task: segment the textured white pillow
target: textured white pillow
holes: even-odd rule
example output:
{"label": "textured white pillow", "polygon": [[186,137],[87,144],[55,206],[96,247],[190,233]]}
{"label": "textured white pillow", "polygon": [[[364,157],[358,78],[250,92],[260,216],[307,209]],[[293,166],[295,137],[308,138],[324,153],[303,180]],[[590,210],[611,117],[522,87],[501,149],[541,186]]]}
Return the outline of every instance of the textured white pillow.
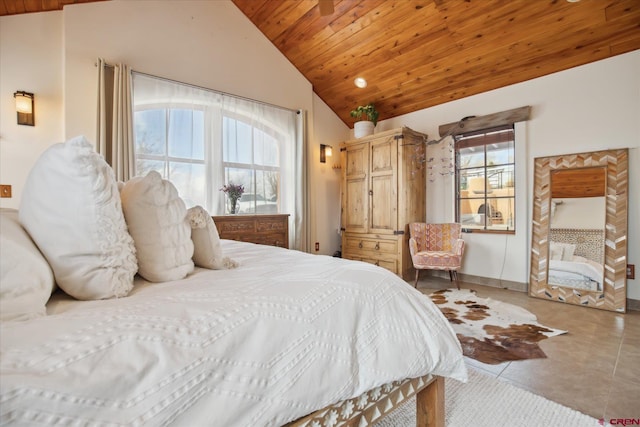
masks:
{"label": "textured white pillow", "polygon": [[228,257],[224,258],[218,231],[212,218],[206,210],[200,206],[196,206],[189,209],[187,214],[187,218],[191,228],[191,239],[194,245],[193,261],[197,266],[210,269],[224,269],[235,268],[239,264]]}
{"label": "textured white pillow", "polygon": [[45,259],[18,221],[18,212],[13,209],[1,209],[0,214],[0,316],[1,321],[18,320],[25,320],[46,315],[46,304],[49,299],[54,288],[54,278],[50,267]]}
{"label": "textured white pillow", "polygon": [[563,254],[563,246],[556,242],[551,241],[553,242],[550,242],[550,260],[562,260]]}
{"label": "textured white pillow", "polygon": [[563,249],[562,260],[565,261],[572,261],[573,259],[574,253],[576,249],[576,244],[561,243],[561,245]]}
{"label": "textured white pillow", "polygon": [[137,269],[133,240],[127,231],[115,178],[111,168],[84,137],[80,136],[66,142],[52,145],[40,157],[30,172],[22,194],[19,216],[20,221],[48,261],[53,271],[57,285],[70,295],[78,299],[87,300],[126,296],[133,287],[133,278]]}
{"label": "textured white pillow", "polygon": [[144,278],[153,282],[161,282],[181,279],[194,270],[194,265],[192,259],[194,249],[191,239],[191,229],[186,220],[187,210],[175,187],[171,182],[164,180],[158,172],[152,170],[144,177],[137,177],[127,181],[121,191],[122,206],[129,231],[134,240],[137,253],[139,269],[138,273]]}

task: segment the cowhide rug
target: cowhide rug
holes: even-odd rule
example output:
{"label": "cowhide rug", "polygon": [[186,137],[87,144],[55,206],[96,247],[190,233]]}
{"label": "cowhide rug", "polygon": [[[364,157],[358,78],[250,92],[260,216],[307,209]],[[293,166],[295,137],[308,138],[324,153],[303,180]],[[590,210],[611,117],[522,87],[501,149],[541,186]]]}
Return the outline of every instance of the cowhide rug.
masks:
{"label": "cowhide rug", "polygon": [[497,364],[507,361],[540,358],[547,358],[542,349],[538,346],[538,342],[546,338],[566,333],[566,331],[546,327],[538,323],[536,316],[521,307],[488,298],[486,299],[477,297],[474,291],[464,289],[460,290],[448,289],[432,293],[430,297],[448,319],[457,335],[462,347],[464,355],[487,364]]}

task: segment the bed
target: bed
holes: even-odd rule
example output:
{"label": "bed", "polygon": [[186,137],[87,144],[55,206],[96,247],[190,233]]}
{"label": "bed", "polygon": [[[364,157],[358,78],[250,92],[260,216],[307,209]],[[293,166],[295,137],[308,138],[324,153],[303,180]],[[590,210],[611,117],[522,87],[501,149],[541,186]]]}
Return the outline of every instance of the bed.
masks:
{"label": "bed", "polygon": [[[155,213],[146,212],[141,221],[146,227],[158,216],[167,227],[167,212],[181,220],[160,232],[142,234],[144,238],[157,238],[170,249],[148,258],[134,215],[128,214],[126,185],[119,193],[116,183],[102,183],[100,205],[82,213],[86,203],[51,203],[43,210],[48,188],[40,188],[31,196],[33,170],[25,186],[20,212],[2,210],[2,321],[0,325],[0,422],[4,425],[157,425],[201,426],[366,425],[379,419],[410,394],[417,394],[419,425],[444,425],[443,377],[466,381],[466,372],[459,343],[446,319],[430,299],[387,270],[365,263],[242,242],[213,239],[211,227],[204,227],[207,245],[216,240],[218,263],[203,269],[195,262],[202,241],[194,237],[199,224],[192,222],[188,243],[180,241],[186,222],[173,191],[166,191],[168,182],[157,182],[164,191],[155,192],[171,199]],[[109,237],[97,247],[100,256],[91,261],[80,236],[93,236],[85,242],[92,245],[100,232],[76,232],[83,217],[97,214],[103,235],[120,229],[123,225],[99,212],[108,192],[118,209],[108,211],[117,217],[120,200],[137,259],[135,272],[125,248],[132,245],[127,236]],[[188,255],[189,261],[162,271],[170,281],[149,274],[149,262],[174,261]],[[127,280],[121,268],[133,274],[129,289],[103,281],[107,271],[116,280]],[[13,309],[31,304],[32,310],[5,318]],[[55,209],[73,209],[73,220],[64,222],[64,215]],[[27,238],[36,242],[38,248],[19,249]],[[56,264],[75,258],[69,271]],[[50,255],[63,247],[76,254]],[[89,262],[103,263],[101,268],[84,269]],[[105,284],[115,296],[101,297]],[[39,256],[45,258],[54,273],[48,273]],[[21,279],[37,273],[39,278],[28,283]],[[54,185],[50,174],[40,185]],[[50,286],[47,274],[53,274],[56,285]],[[74,189],[73,200],[84,190]],[[91,169],[62,167],[65,171]],[[50,241],[41,237],[40,225]],[[74,276],[81,269],[80,283]]]}
{"label": "bed", "polygon": [[565,229],[551,228],[550,232],[548,280],[548,284],[598,292],[603,290],[604,270],[603,266],[604,254],[604,231],[600,229]]}
{"label": "bed", "polygon": [[549,266],[548,284],[564,286],[593,291],[603,291],[602,283],[604,276],[604,272],[603,265],[579,256],[573,256],[571,261],[559,260],[550,259]]}

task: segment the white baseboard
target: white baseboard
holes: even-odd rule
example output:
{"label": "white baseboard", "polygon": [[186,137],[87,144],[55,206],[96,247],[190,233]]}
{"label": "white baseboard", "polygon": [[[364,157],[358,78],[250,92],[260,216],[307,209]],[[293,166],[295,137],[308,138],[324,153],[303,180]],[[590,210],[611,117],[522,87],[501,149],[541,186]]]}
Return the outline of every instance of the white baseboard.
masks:
{"label": "white baseboard", "polygon": [[[528,292],[528,284],[519,282],[490,278],[479,276],[458,273],[458,279],[464,282],[499,288],[512,290],[522,292]],[[449,275],[448,271],[429,270],[429,274],[441,278],[449,279]]]}

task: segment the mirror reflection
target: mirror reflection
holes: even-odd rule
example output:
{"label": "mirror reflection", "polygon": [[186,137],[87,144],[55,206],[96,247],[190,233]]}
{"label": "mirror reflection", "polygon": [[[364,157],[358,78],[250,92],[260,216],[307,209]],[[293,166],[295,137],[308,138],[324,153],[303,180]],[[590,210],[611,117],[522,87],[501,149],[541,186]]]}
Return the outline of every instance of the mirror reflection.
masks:
{"label": "mirror reflection", "polygon": [[602,291],[604,276],[604,252],[606,213],[606,166],[557,170],[551,173],[550,225],[549,234],[549,256],[547,284],[593,291]]}

